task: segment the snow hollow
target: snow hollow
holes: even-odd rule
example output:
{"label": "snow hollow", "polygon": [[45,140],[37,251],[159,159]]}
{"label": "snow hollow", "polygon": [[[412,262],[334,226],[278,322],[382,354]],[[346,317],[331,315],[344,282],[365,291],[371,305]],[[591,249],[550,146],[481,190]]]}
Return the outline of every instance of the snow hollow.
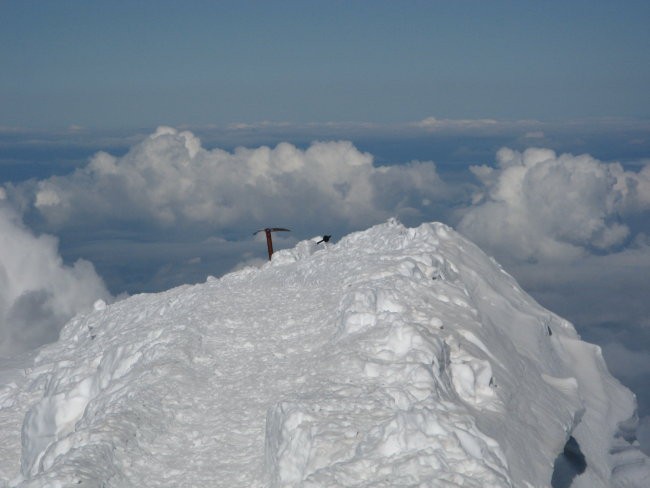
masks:
{"label": "snow hollow", "polygon": [[248,268],[199,285],[178,287],[163,293],[138,295],[108,306],[98,300],[93,311],[69,321],[57,342],[42,348],[27,368],[5,363],[0,375],[0,486],[173,487],[550,487],[555,461],[570,439],[587,464],[572,482],[575,487],[648,486],[649,463],[632,438],[636,402],[632,394],[608,373],[599,348],[581,341],[572,325],[536,303],[493,259],[444,224],[433,223],[410,229],[391,221],[351,235],[332,245],[309,240],[274,255],[272,261],[260,269]]}

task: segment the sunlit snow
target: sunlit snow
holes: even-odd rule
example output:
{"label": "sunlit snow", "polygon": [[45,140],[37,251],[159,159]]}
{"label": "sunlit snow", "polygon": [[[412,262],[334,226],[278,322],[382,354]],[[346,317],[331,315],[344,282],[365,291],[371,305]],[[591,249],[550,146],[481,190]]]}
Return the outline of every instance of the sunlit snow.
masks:
{"label": "sunlit snow", "polygon": [[27,358],[3,364],[0,373],[0,485],[28,487],[52,486],[285,487],[545,487],[550,486],[555,460],[572,436],[586,459],[586,470],[573,480],[576,487],[645,486],[650,466],[627,433],[635,415],[635,397],[608,373],[599,348],[581,341],[571,324],[535,303],[499,265],[468,241],[443,224],[425,224],[413,230],[393,220],[330,244],[309,240],[274,255],[261,269],[249,268],[198,285],[175,288],[164,293],[135,296],[108,306],[99,300],[92,311],[67,323],[58,342],[42,348],[32,363]]}

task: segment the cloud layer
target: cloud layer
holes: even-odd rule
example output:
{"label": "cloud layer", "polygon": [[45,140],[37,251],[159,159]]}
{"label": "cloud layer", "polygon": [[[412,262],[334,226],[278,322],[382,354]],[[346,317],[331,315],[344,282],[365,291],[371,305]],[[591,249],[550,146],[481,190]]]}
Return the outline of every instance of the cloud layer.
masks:
{"label": "cloud layer", "polygon": [[91,262],[79,260],[71,266],[66,266],[59,255],[56,238],[48,235],[35,236],[23,226],[16,214],[0,201],[0,356],[7,356],[36,347],[57,338],[59,330],[68,319],[78,312],[88,308],[98,299],[108,300],[110,296],[102,280],[96,273]]}
{"label": "cloud layer", "polygon": [[431,203],[446,198],[448,194],[432,162],[413,162],[400,166],[375,166],[371,155],[360,151],[349,142],[314,142],[304,150],[287,143],[252,149],[240,147],[230,153],[220,149],[206,150],[192,133],[163,127],[137,144],[124,156],[116,157],[104,152],[97,153],[86,166],[69,175],[52,177],[13,188],[14,197],[34,208],[53,231],[82,224],[90,228],[110,222],[129,223],[162,229],[202,227],[215,230],[250,229],[268,225],[287,225],[312,230],[317,224],[354,228],[396,215],[422,215]]}

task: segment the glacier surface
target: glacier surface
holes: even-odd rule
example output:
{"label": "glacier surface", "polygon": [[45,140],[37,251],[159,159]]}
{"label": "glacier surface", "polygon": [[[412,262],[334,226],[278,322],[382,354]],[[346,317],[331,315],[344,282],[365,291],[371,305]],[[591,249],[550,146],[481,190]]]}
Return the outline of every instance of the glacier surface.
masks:
{"label": "glacier surface", "polygon": [[363,232],[350,234],[335,244],[316,244],[315,238],[274,254],[272,261],[259,269],[249,268],[201,284],[182,286],[163,293],[138,295],[110,305],[98,300],[92,312],[75,317],[64,328],[58,341],[40,349],[34,356],[0,363],[0,486],[218,487],[550,487],[555,459],[572,436],[586,459],[586,470],[574,479],[572,487],[643,487],[650,477],[650,463],[630,436],[635,418],[635,397],[609,374],[598,346],[582,342],[571,324],[537,304],[495,261],[450,228],[437,222],[410,229],[393,220]]}

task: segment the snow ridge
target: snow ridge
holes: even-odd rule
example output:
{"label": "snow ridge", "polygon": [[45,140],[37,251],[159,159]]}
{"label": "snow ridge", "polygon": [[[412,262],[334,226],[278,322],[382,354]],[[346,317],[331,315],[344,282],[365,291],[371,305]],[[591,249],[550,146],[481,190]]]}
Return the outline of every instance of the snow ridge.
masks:
{"label": "snow ridge", "polygon": [[98,301],[94,312],[76,318],[66,325],[58,342],[43,348],[31,367],[0,388],[0,438],[22,454],[0,461],[0,485],[25,487],[52,486],[396,487],[401,486],[472,487],[549,487],[555,458],[572,435],[587,459],[587,470],[574,480],[577,487],[640,486],[650,471],[648,462],[619,425],[634,416],[634,397],[608,373],[598,347],[582,342],[569,323],[538,305],[490,258],[450,228],[434,222],[410,230],[393,221],[347,236],[333,246],[303,240],[295,249],[276,252],[271,263],[260,269],[249,268],[199,285],[181,287],[159,294],[139,295],[108,306]]}

